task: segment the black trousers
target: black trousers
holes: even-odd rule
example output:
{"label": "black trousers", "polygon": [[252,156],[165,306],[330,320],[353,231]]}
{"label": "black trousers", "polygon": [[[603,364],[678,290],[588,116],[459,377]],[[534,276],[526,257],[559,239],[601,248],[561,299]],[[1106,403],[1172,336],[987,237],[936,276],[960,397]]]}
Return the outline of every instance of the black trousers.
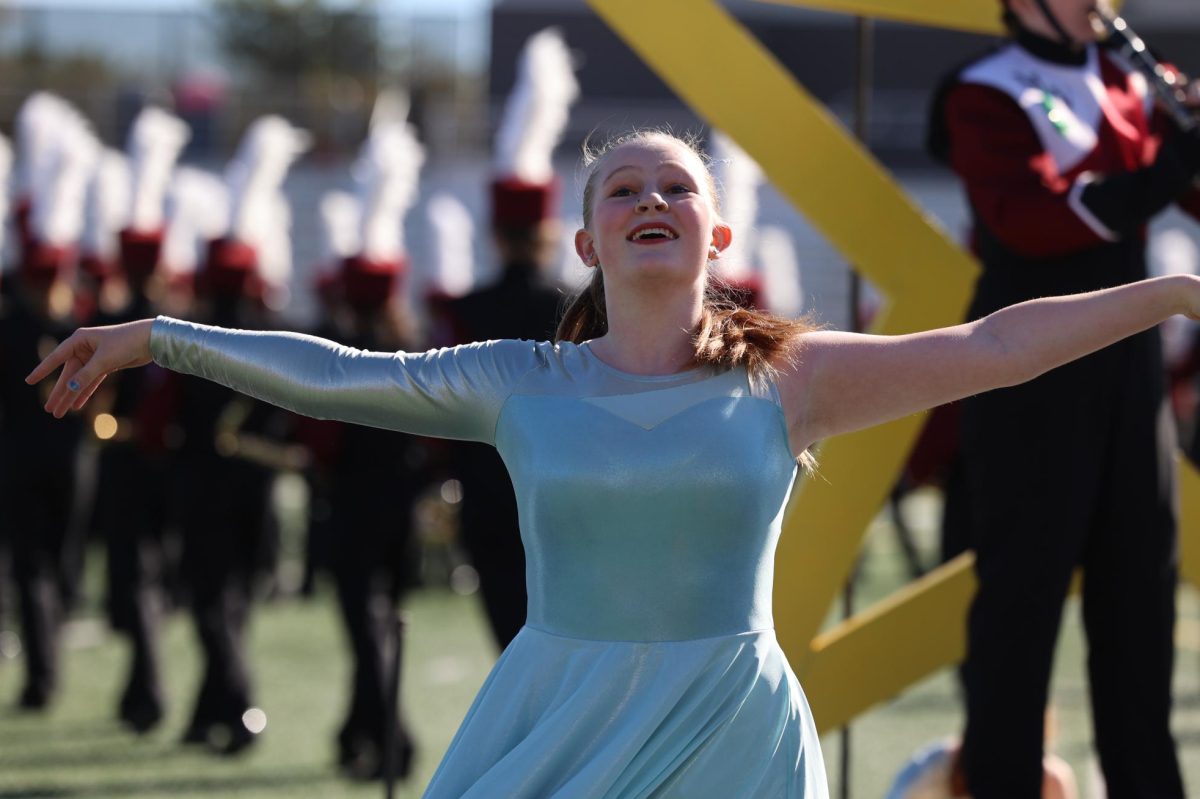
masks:
{"label": "black trousers", "polygon": [[59,631],[63,614],[62,580],[64,552],[67,546],[74,498],[75,476],[74,451],[27,450],[3,453],[3,484],[0,488],[5,517],[3,524],[11,559],[12,578],[16,588],[26,672],[23,702],[36,707],[53,697],[59,681]]}
{"label": "black trousers", "polygon": [[1027,384],[974,397],[964,403],[963,452],[970,529],[978,555],[979,592],[970,610],[968,655],[964,669],[968,713],[963,754],[970,792],[977,799],[1035,799],[1041,795],[1044,713],[1063,603],[1076,566],[1084,570],[1083,608],[1096,745],[1111,799],[1184,796],[1169,724],[1177,568],[1173,466],[1174,428],[1164,397],[1158,333],[1151,331],[1061,368]]}
{"label": "black trousers", "polygon": [[192,614],[204,657],[204,672],[193,710],[189,733],[195,733],[214,725],[237,727],[244,711],[252,705],[252,687],[245,642],[256,576],[260,571],[265,543],[273,534],[269,506],[270,477],[257,468],[231,462],[186,471],[187,495],[182,523],[183,541],[182,574],[189,593]]}
{"label": "black trousers", "polygon": [[463,486],[463,500],[460,513],[461,541],[480,578],[480,591],[494,639],[501,650],[505,649],[527,621],[526,560],[520,533],[518,510],[514,490],[506,468],[496,449],[480,444],[460,444],[455,446],[455,465]]}
{"label": "black trousers", "polygon": [[407,586],[412,569],[411,532],[412,496],[398,481],[379,480],[380,474],[342,473],[332,485],[328,556],[330,569],[335,580],[339,607],[353,658],[352,681],[344,719],[337,736],[340,757],[345,763],[353,759],[361,746],[367,744],[382,758],[389,735],[399,750],[409,745],[410,734],[398,709],[389,732],[387,707],[390,667],[402,641],[393,635],[397,618],[396,605]]}
{"label": "black trousers", "polygon": [[167,491],[166,464],[150,460],[131,445],[112,445],[101,451],[93,524],[106,543],[108,588],[107,604],[111,627],[127,637],[131,650],[130,666],[122,696],[122,705],[161,707],[163,701],[158,650],[159,631],[165,603],[163,584],[163,538],[167,521],[166,500]]}

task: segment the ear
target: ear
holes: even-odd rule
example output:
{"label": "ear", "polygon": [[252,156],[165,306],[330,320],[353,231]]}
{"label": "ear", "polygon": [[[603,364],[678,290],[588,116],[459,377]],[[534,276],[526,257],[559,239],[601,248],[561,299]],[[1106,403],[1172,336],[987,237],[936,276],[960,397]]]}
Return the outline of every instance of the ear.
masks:
{"label": "ear", "polygon": [[711,259],[715,260],[720,257],[720,254],[728,248],[732,242],[733,237],[731,227],[722,223],[714,225],[712,239],[710,246]]}
{"label": "ear", "polygon": [[598,265],[598,258],[595,249],[595,241],[593,236],[586,229],[580,228],[576,233],[574,239],[575,247],[576,251],[584,265],[588,267],[593,267]]}

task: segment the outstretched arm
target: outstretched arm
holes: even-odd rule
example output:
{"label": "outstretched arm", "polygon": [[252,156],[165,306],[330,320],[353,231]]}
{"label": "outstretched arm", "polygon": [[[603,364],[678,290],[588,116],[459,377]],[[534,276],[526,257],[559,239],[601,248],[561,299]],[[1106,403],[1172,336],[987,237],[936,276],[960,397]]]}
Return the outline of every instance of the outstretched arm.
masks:
{"label": "outstretched arm", "polygon": [[511,388],[538,361],[534,343],[527,342],[491,342],[419,353],[369,353],[303,334],[229,330],[162,318],[116,326],[79,329],[43,361],[26,379],[34,384],[62,365],[62,371],[45,407],[57,417],[83,406],[110,372],[154,361],[176,371],[196,375],[302,414],[433,436],[492,442],[496,417]]}
{"label": "outstretched arm", "polygon": [[1034,300],[1011,306],[972,323],[898,336],[876,336],[827,331],[804,334],[797,344],[794,364],[783,367],[778,382],[784,402],[793,449],[798,452],[822,438],[871,426],[988,390],[1018,384],[1159,323],[1177,313],[1200,317],[1200,279],[1187,274],[1152,279],[1091,293]]}

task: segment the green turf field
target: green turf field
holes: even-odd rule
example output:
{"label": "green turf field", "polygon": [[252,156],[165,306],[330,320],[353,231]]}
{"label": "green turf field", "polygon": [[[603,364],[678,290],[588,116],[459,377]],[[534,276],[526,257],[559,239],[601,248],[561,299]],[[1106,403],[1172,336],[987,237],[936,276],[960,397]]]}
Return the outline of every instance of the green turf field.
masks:
{"label": "green turf field", "polygon": [[[348,683],[348,665],[330,594],[326,591],[311,601],[288,599],[260,605],[252,627],[253,660],[260,703],[268,715],[268,726],[257,746],[233,760],[217,758],[177,746],[197,677],[197,651],[185,617],[174,616],[164,638],[165,674],[172,704],[162,728],[141,739],[122,731],[113,719],[126,653],[93,610],[86,611],[67,629],[63,691],[58,702],[46,715],[26,716],[10,709],[21,687],[20,662],[0,659],[0,799],[50,797],[301,797],[382,796],[381,786],[343,782],[333,766],[333,740]],[[414,778],[396,795],[415,798],[431,774],[494,657],[475,598],[459,596],[445,589],[424,589],[406,601],[409,629],[403,697],[420,748]],[[853,731],[850,795],[859,799],[881,798],[896,771],[914,748],[957,730],[961,720],[952,675],[945,672],[859,719]],[[1054,687],[1061,729],[1057,749],[1075,768],[1086,798],[1090,734],[1077,605],[1072,601],[1067,610]],[[1193,793],[1200,793],[1200,599],[1187,588],[1181,592],[1175,723],[1187,781]],[[904,580],[890,527],[883,521],[876,523],[859,578],[860,605],[888,592]],[[839,738],[832,734],[823,742],[834,796],[838,796]],[[918,497],[909,505],[925,547],[931,547],[931,532],[919,522],[930,517],[930,497]],[[96,563],[89,565],[89,596],[97,596]]]}

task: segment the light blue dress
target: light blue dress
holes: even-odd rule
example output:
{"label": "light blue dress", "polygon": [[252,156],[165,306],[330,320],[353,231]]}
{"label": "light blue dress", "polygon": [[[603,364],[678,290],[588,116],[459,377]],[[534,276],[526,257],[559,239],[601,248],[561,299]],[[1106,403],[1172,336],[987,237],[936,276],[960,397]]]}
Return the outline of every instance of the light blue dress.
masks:
{"label": "light blue dress", "polygon": [[426,799],[612,799],[632,797],[826,799],[827,788],[819,742],[806,700],[774,636],[771,609],[774,552],[795,470],[776,388],[750,380],[743,368],[722,372],[700,369],[658,378],[628,374],[606,365],[585,345],[497,341],[421,353],[366,353],[302,335],[227,331],[158,318],[150,342],[155,361],[168,368],[201,376],[301,413],[428,435],[495,444],[512,475],[527,556],[528,622],[493,668],[426,791]]}

